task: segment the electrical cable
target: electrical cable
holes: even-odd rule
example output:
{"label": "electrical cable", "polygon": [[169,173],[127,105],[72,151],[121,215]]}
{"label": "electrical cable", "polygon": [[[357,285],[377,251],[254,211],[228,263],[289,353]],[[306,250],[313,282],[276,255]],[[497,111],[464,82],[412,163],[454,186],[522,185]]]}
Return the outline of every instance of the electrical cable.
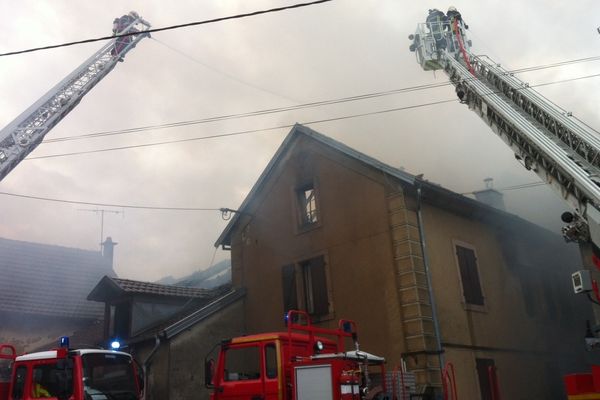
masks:
{"label": "electrical cable", "polygon": [[[264,128],[249,130],[199,137],[188,138],[158,142],[134,145],[116,147],[67,153],[46,155],[33,157],[27,157],[25,160],[52,158],[79,155],[112,151],[172,144],[225,137],[235,136],[252,133],[262,132],[293,127],[296,124],[286,124],[273,127]],[[394,112],[447,103],[456,103],[459,99],[445,100],[408,106],[363,113],[310,121],[302,122],[300,124],[305,125],[309,125],[336,121]]]}
{"label": "electrical cable", "polygon": [[[497,188],[499,189],[494,188],[492,189],[499,191],[505,191],[516,190],[525,189],[538,186],[547,185],[547,183],[543,182],[528,182],[530,183],[526,183],[502,188]],[[482,189],[480,190],[476,190],[468,192],[464,192],[460,194],[464,195],[469,194],[473,194],[480,191],[486,189]]]}
{"label": "electrical cable", "polygon": [[331,105],[384,96],[400,93],[404,93],[438,87],[447,86],[451,83],[439,83],[433,84],[420,85],[380,92],[369,93],[341,98],[318,101],[298,105],[274,108],[242,113],[233,114],[204,118],[205,119],[183,121],[154,125],[150,125],[132,128],[108,131],[104,131],[88,134],[46,139],[41,144],[65,141],[116,135],[121,134],[135,133],[143,131],[163,129],[182,126],[194,125],[219,121],[271,114],[315,107],[326,105]]}
{"label": "electrical cable", "polygon": [[[246,13],[200,21],[175,25],[159,28],[154,28],[143,31],[142,33],[152,33],[201,25],[248,17],[277,12],[309,6],[315,5],[332,1],[333,0],[317,0],[306,3],[302,3]],[[0,57],[34,52],[44,50],[100,41],[111,40],[117,37],[122,37],[140,34],[140,32],[132,32],[130,33],[107,36],[70,42],[55,45],[51,45],[3,53],[0,53]]]}
{"label": "electrical cable", "polygon": [[[212,122],[285,112],[296,110],[343,103],[397,94],[430,89],[451,85],[450,81],[445,83],[426,84],[378,92],[364,94],[334,99],[318,101],[290,106],[259,110],[250,112],[224,115],[195,120],[183,121],[116,130],[95,132],[95,133],[86,134],[46,139],[41,144],[49,143],[100,137],[141,132],[143,131],[164,129],[182,126],[201,124]],[[591,78],[600,76],[600,73],[586,76],[566,79],[547,83],[532,85],[529,88],[545,86],[572,81]],[[587,127],[595,131],[595,129],[583,123]]]}
{"label": "electrical cable", "polygon": [[174,52],[211,71],[217,73],[226,77],[231,80],[232,80],[241,84],[286,100],[292,103],[300,103],[299,101],[291,99],[286,96],[279,94],[267,89],[258,86],[240,79],[232,75],[217,69],[180,50],[162,41],[152,37],[151,39],[156,42],[160,44]]}
{"label": "electrical cable", "polygon": [[134,209],[153,210],[176,211],[221,211],[221,208],[205,208],[183,207],[168,207],[150,206],[138,205],[116,204],[93,202],[89,202],[69,200],[27,195],[4,192],[0,192],[0,195],[22,198],[45,201],[63,203],[83,205],[89,205],[122,208]]}
{"label": "electrical cable", "polygon": [[[272,127],[248,130],[206,136],[172,140],[142,144],[83,151],[28,157],[24,160],[30,160],[71,156],[121,150],[155,146],[178,143],[226,137],[268,131],[293,127],[295,124],[286,124]],[[344,116],[303,122],[300,124],[307,125],[316,124],[362,117],[407,110],[454,102],[459,102],[456,98],[427,103],[424,103],[408,106],[363,113],[356,114],[352,114]],[[600,76],[599,74],[584,77],[574,78],[529,86],[530,88],[555,84],[562,83],[575,80]]]}

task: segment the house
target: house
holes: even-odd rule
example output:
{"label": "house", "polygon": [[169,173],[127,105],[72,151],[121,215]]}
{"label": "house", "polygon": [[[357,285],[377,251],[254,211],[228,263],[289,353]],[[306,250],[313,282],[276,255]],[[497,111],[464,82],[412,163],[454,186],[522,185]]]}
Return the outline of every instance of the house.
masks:
{"label": "house", "polygon": [[104,342],[118,340],[134,357],[146,374],[146,400],[208,398],[208,392],[204,385],[204,360],[222,339],[243,334],[242,301],[245,293],[243,289],[232,290],[229,284],[212,289],[178,286],[116,278],[105,275],[88,294],[88,300],[105,303]]}
{"label": "house", "polygon": [[[580,264],[578,248],[555,234],[514,215],[392,167],[302,125],[295,125],[215,244],[231,251],[233,287],[247,290],[243,301],[244,329],[247,334],[284,329],[283,313],[292,308],[305,309],[319,326],[332,327],[340,317],[356,320],[362,349],[386,357],[388,367],[403,366],[415,373],[420,393],[440,392],[442,367],[450,363],[456,371],[456,382],[461,399],[491,399],[490,366],[496,373],[503,399],[562,398],[562,375],[585,368],[585,353],[582,339],[592,310],[585,299],[572,295],[570,275]],[[500,204],[498,192],[486,194]]]}
{"label": "house", "polygon": [[86,300],[86,296],[103,275],[115,276],[112,264],[114,242],[109,237],[104,244],[104,252],[93,251],[0,238],[0,343],[10,343],[16,346],[18,353],[27,352],[39,349],[46,349],[57,346],[59,337],[66,335],[71,336],[71,344],[76,347],[94,345],[102,338],[102,321],[105,309],[100,305]]}

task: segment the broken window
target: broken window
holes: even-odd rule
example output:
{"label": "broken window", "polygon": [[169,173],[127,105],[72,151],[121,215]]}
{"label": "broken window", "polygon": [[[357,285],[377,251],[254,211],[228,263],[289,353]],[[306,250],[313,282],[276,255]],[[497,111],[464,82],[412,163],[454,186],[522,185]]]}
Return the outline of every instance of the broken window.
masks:
{"label": "broken window", "polygon": [[473,249],[457,245],[456,246],[456,251],[462,285],[465,303],[475,305],[484,305],[484,299],[482,291],[475,252]]}
{"label": "broken window", "polygon": [[302,227],[314,224],[319,221],[318,208],[314,184],[311,184],[300,187],[296,192],[299,209],[300,223]]}

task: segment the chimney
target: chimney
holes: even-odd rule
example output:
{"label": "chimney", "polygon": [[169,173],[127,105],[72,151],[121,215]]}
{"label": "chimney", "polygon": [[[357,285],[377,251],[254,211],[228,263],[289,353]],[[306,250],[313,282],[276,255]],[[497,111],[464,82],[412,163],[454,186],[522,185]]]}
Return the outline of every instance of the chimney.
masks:
{"label": "chimney", "polygon": [[485,189],[478,191],[473,192],[475,198],[479,201],[501,210],[506,211],[505,205],[503,199],[503,194],[497,190],[493,189],[493,178],[484,178],[485,185]]}
{"label": "chimney", "polygon": [[110,262],[111,266],[113,266],[114,252],[114,247],[118,244],[117,242],[113,242],[111,237],[107,237],[105,241],[102,244],[102,255]]}

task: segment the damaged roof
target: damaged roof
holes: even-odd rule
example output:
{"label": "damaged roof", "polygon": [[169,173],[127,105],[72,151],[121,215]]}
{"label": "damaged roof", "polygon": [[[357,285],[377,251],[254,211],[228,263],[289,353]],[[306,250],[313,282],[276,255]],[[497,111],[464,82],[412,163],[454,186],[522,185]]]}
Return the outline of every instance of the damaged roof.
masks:
{"label": "damaged roof", "polygon": [[99,252],[0,238],[0,311],[61,317],[95,319],[103,317],[104,309],[103,305],[85,300],[86,296],[104,275],[115,275],[110,261]]}
{"label": "damaged roof", "polygon": [[492,216],[499,216],[507,222],[512,222],[532,224],[514,215],[447,189],[438,184],[425,180],[420,176],[415,176],[400,169],[395,168],[316,131],[300,124],[295,124],[286,137],[256,182],[215,243],[215,247],[222,246],[227,246],[231,244],[231,236],[237,223],[247,210],[247,208],[253,199],[261,189],[263,185],[271,176],[278,164],[284,160],[288,152],[292,150],[294,143],[304,137],[308,137],[351,158],[359,161],[371,167],[383,172],[386,176],[394,178],[403,186],[413,192],[419,191],[422,200],[431,204],[470,217],[485,219]]}

